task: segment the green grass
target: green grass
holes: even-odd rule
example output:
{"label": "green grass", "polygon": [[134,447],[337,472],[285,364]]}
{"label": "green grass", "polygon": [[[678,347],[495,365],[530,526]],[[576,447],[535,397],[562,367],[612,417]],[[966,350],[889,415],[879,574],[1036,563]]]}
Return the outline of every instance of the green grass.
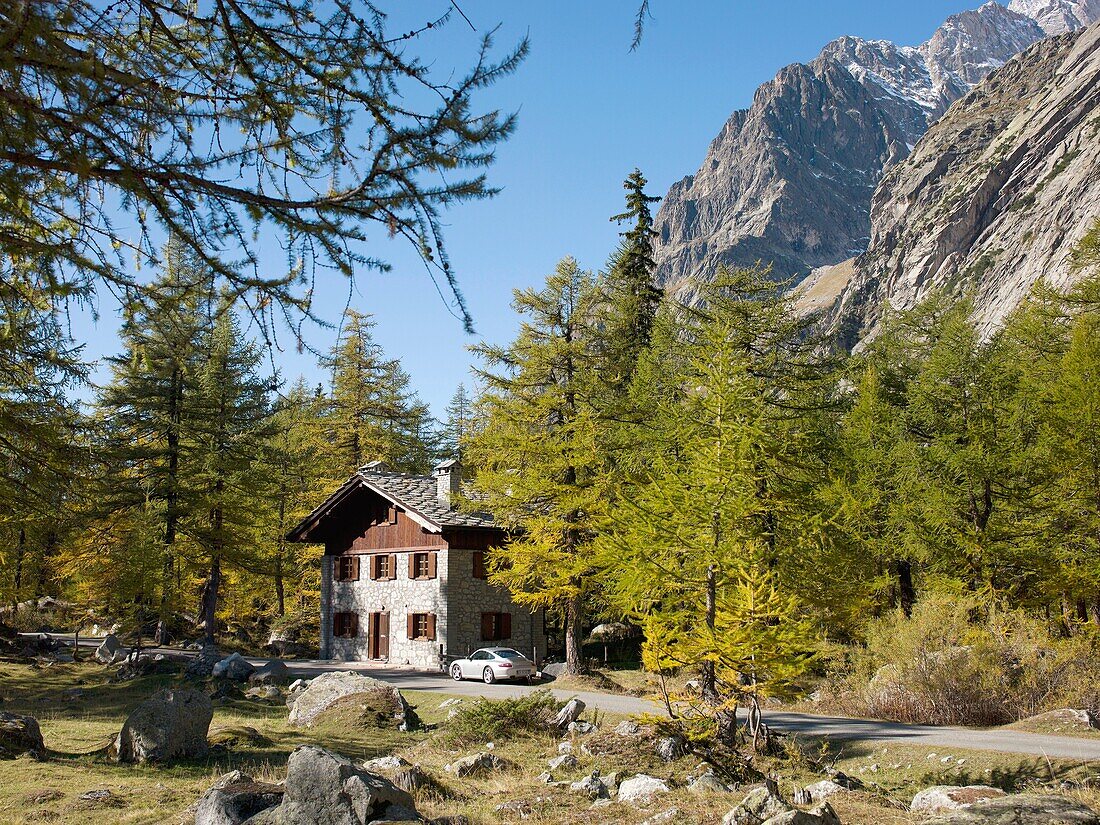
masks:
{"label": "green grass", "polygon": [[[284,777],[286,757],[299,743],[316,743],[358,760],[394,753],[421,767],[437,782],[434,788],[417,792],[417,808],[428,817],[463,813],[476,823],[516,820],[494,812],[497,805],[516,799],[527,800],[535,812],[530,821],[541,823],[637,823],[658,812],[677,806],[685,823],[715,823],[740,800],[742,793],[697,795],[683,787],[687,776],[700,765],[698,757],[686,756],[669,765],[657,761],[646,746],[616,748],[596,756],[583,753],[580,739],[574,742],[578,766],[554,777],[573,782],[594,771],[628,775],[642,770],[671,780],[675,790],[643,811],[617,805],[591,810],[589,800],[566,789],[550,788],[536,779],[557,752],[557,736],[514,737],[494,743],[494,751],[512,766],[487,778],[456,780],[444,771],[444,765],[460,756],[485,748],[485,742],[464,741],[461,748],[447,736],[448,709],[438,707],[448,694],[409,690],[404,693],[428,727],[410,734],[365,725],[354,707],[343,706],[309,730],[290,727],[285,707],[242,701],[216,706],[210,739],[235,741],[225,750],[215,749],[208,758],[180,762],[164,767],[116,765],[94,751],[118,731],[128,711],[156,689],[177,682],[173,677],[149,677],[125,683],[109,683],[106,669],[91,664],[57,665],[41,670],[25,664],[0,663],[0,708],[38,717],[51,757],[43,762],[24,759],[0,762],[0,823],[79,822],[84,825],[116,823],[173,823],[187,821],[186,809],[223,773],[236,767],[262,780],[279,781]],[[832,800],[845,825],[890,825],[913,822],[905,808],[915,791],[932,784],[991,784],[1018,790],[1096,775],[1092,766],[982,752],[853,742],[832,755],[836,767],[863,780],[868,789]],[[822,777],[810,758],[756,760],[760,770],[777,775],[785,793]],[[605,737],[622,716],[599,714]],[[84,793],[106,788],[112,795],[106,800],[81,800]],[[817,745],[809,741],[804,751],[817,758]],[[70,698],[74,688],[84,691],[79,698]]]}

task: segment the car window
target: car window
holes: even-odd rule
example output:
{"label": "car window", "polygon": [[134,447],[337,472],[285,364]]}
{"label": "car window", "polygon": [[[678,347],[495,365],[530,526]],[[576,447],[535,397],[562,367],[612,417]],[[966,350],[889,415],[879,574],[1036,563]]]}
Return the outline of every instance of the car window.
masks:
{"label": "car window", "polygon": [[484,651],[478,651],[473,654],[470,658],[471,661],[478,661],[488,659],[490,658],[490,654]]}
{"label": "car window", "polygon": [[510,649],[502,649],[495,652],[498,657],[508,659],[519,659],[524,658],[522,654],[517,651]]}

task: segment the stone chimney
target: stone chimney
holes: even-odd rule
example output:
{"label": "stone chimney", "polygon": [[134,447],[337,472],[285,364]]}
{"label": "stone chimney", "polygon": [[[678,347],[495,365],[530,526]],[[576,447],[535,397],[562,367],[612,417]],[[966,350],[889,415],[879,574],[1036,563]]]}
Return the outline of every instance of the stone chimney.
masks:
{"label": "stone chimney", "polygon": [[376,472],[380,473],[388,471],[388,467],[384,461],[376,460],[366,464],[359,468],[360,472]]}
{"label": "stone chimney", "polygon": [[448,459],[435,466],[434,471],[437,482],[437,496],[440,502],[452,506],[452,498],[460,492],[461,482],[461,463],[456,459]]}

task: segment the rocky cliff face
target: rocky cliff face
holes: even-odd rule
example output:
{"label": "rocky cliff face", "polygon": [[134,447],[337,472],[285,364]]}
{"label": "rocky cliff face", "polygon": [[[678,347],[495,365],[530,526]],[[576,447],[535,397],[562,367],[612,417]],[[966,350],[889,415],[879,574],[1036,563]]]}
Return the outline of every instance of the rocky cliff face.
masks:
{"label": "rocky cliff face", "polygon": [[1070,281],[1069,251],[1100,215],[1100,26],[1042,40],[996,72],[952,106],[903,161],[886,172],[872,200],[870,248],[856,260],[854,272],[841,294],[832,318],[852,342],[875,332],[886,308],[911,309],[937,288],[974,296],[979,327],[988,334],[1017,306],[1040,277],[1060,287]]}
{"label": "rocky cliff face", "polygon": [[1013,0],[1014,10],[992,2],[950,18],[927,42],[915,48],[845,36],[829,44],[812,63],[790,65],[758,90],[750,108],[735,112],[711,144],[700,170],[671,186],[656,216],[658,281],[676,292],[689,279],[708,276],[718,264],[736,266],[771,261],[777,278],[801,278],[812,269],[847,260],[866,248],[870,235],[869,203],[884,170],[904,159],[927,128],[956,100],[994,69],[1049,32],[1079,28],[1082,22],[1100,18],[1100,0]]}

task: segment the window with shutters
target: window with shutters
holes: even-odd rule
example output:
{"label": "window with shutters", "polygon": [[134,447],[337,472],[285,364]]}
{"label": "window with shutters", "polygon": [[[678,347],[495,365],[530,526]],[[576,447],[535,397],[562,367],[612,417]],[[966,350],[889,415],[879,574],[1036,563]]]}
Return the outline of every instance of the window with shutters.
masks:
{"label": "window with shutters", "polygon": [[485,555],[485,551],[473,551],[472,557],[473,559],[473,577],[479,579],[487,579],[487,574]]}
{"label": "window with shutters", "polygon": [[358,630],[358,614],[351,612],[337,612],[333,614],[333,637],[345,638],[356,637]]}
{"label": "window with shutters", "polygon": [[435,640],[435,615],[430,613],[414,613],[408,615],[408,638],[411,640]]}
{"label": "window with shutters", "polygon": [[359,559],[355,556],[339,556],[336,561],[336,579],[339,581],[354,581],[359,579]]}
{"label": "window with shutters", "polygon": [[499,641],[511,638],[511,613],[496,613],[482,612],[481,617],[481,632],[483,641]]}
{"label": "window with shutters", "polygon": [[370,575],[372,580],[392,580],[396,578],[397,558],[395,554],[379,554],[370,556]]}
{"label": "window with shutters", "polygon": [[435,553],[429,552],[410,553],[409,560],[409,579],[426,580],[436,578],[436,557]]}

